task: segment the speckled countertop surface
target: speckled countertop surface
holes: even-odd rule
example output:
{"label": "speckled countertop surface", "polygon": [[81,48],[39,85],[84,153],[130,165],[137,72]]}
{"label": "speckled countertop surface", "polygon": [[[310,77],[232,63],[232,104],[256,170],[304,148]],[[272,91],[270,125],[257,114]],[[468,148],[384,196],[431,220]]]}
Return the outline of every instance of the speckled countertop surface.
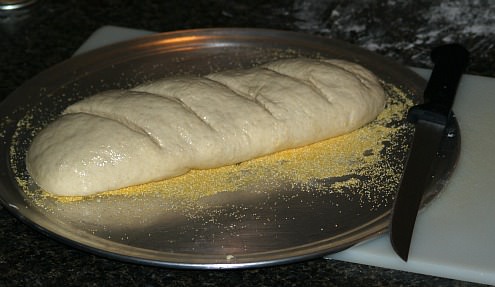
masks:
{"label": "speckled countertop surface", "polygon": [[[454,41],[464,44],[472,53],[472,62],[467,72],[472,74],[495,77],[495,8],[490,1],[427,1],[377,0],[355,1],[333,0],[286,0],[266,1],[252,0],[232,1],[212,0],[190,1],[67,1],[39,0],[37,4],[26,10],[13,13],[0,12],[0,99],[4,98],[25,81],[47,68],[70,57],[92,32],[106,24],[155,31],[169,31],[193,28],[220,27],[257,27],[299,31],[344,40],[389,57],[403,64],[419,67],[430,67],[429,52],[432,46]],[[0,207],[0,286],[56,286],[60,285],[89,286],[295,286],[303,285],[312,286],[477,286],[475,284],[337,261],[319,260],[266,268],[229,271],[188,271],[136,265],[114,261],[83,252],[61,244],[29,228]]]}

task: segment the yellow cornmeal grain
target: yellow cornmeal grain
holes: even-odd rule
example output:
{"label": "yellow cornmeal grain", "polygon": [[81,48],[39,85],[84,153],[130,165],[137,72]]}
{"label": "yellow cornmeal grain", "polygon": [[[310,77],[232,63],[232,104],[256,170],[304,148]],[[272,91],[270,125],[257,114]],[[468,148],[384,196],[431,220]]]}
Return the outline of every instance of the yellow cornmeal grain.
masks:
{"label": "yellow cornmeal grain", "polygon": [[[205,170],[193,170],[184,175],[170,179],[133,186],[84,197],[66,197],[54,196],[44,192],[44,195],[60,202],[73,202],[84,200],[98,199],[114,196],[134,197],[152,194],[177,202],[179,206],[185,206],[197,201],[202,198],[222,192],[230,192],[248,189],[253,192],[264,191],[280,187],[287,183],[293,186],[298,185],[302,191],[315,192],[347,192],[351,190],[361,190],[363,199],[370,199],[373,192],[394,192],[393,188],[398,184],[399,177],[401,170],[388,165],[383,153],[385,142],[397,145],[394,138],[406,125],[391,125],[391,123],[401,121],[412,102],[402,91],[393,86],[384,84],[389,95],[386,108],[373,122],[353,132],[303,147],[284,151],[229,166]],[[323,184],[319,180],[331,178],[344,178],[331,184]],[[374,189],[382,189],[373,191],[366,187],[372,185]],[[405,146],[393,148],[408,148]]]}

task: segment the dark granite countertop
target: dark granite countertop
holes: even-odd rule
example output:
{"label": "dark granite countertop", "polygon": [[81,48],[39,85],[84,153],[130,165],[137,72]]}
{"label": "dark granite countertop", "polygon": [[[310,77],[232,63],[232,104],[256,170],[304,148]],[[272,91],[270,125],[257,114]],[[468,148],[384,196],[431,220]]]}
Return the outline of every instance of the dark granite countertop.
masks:
{"label": "dark granite countertop", "polygon": [[[184,29],[214,27],[257,27],[299,31],[344,40],[389,57],[403,64],[419,67],[430,67],[429,52],[432,46],[454,41],[464,44],[472,53],[472,61],[467,73],[495,77],[495,7],[488,1],[470,1],[464,0],[444,1],[367,0],[363,1],[327,0],[283,0],[267,1],[253,0],[231,1],[220,0],[176,1],[131,0],[69,1],[40,0],[33,7],[13,13],[0,12],[0,99],[4,98],[25,81],[47,68],[70,57],[92,32],[103,25],[112,25],[163,32]],[[0,286],[54,286],[63,285],[86,286],[212,286],[220,285],[251,286],[434,286],[475,286],[476,284],[356,264],[321,259],[281,266],[244,270],[222,271],[192,271],[143,266],[115,261],[83,252],[59,243],[31,229],[0,207]]]}

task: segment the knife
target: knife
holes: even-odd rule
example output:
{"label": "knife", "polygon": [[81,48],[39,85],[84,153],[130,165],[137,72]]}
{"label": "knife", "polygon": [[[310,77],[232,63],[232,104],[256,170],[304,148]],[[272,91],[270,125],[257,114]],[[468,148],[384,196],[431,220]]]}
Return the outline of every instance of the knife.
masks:
{"label": "knife", "polygon": [[406,120],[415,126],[413,138],[405,168],[393,207],[390,227],[390,238],[393,249],[404,261],[408,260],[410,245],[417,214],[425,191],[431,181],[432,169],[444,136],[447,131],[446,127],[453,118],[452,107],[458,84],[468,62],[469,52],[462,46],[458,44],[448,44],[432,49],[431,59],[434,64],[433,70],[424,92],[424,103],[410,108]]}

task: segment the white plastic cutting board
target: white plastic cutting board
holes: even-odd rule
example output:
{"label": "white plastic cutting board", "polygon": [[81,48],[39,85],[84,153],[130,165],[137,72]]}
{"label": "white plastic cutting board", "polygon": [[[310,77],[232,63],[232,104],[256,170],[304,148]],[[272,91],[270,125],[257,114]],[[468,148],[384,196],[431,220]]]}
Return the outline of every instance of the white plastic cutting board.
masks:
{"label": "white plastic cutting board", "polygon": [[[458,165],[448,184],[439,197],[432,202],[418,217],[412,241],[411,252],[407,263],[403,262],[393,251],[387,234],[348,249],[339,253],[330,255],[325,258],[346,261],[431,275],[486,284],[495,284],[495,226],[492,222],[495,218],[495,160],[495,153],[493,149],[495,138],[495,78],[464,75],[461,81],[454,107],[461,130],[461,153]],[[153,32],[110,26],[104,26],[93,33],[75,54],[79,54],[98,47],[152,33]],[[413,69],[426,78],[431,71],[420,69]]]}
{"label": "white plastic cutting board", "polygon": [[[407,263],[402,262],[394,253],[387,234],[373,240],[329,256],[327,258],[347,261],[444,277],[480,283],[495,285],[495,194],[495,152],[494,148],[495,134],[495,79],[468,75],[463,75],[453,109],[457,116],[461,132],[461,151],[458,164],[448,184],[439,197],[435,200],[418,216],[413,236],[409,259]],[[429,71],[414,69],[423,76],[429,75]]]}

